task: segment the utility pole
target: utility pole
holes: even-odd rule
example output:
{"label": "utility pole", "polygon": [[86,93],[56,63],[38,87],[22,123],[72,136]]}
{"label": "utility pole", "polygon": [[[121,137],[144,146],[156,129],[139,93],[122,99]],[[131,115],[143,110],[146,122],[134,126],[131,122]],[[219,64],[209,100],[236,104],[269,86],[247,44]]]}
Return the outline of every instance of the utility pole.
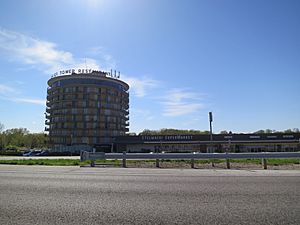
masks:
{"label": "utility pole", "polygon": [[[209,117],[210,131],[210,143],[209,152],[212,153],[213,151],[213,145],[212,147],[213,141],[212,131],[212,127],[213,117],[212,112],[209,112]],[[212,159],[212,167],[214,167],[214,163]]]}
{"label": "utility pole", "polygon": [[212,142],[213,141],[212,132],[212,127],[213,117],[212,112],[209,112],[209,116],[210,130],[210,141]]}

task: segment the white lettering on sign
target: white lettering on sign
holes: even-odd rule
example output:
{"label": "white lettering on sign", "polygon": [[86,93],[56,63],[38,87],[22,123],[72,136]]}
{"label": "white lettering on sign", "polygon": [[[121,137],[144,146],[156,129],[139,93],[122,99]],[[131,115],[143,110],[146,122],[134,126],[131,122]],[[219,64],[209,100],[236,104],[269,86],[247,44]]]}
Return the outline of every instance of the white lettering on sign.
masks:
{"label": "white lettering on sign", "polygon": [[82,73],[86,73],[89,74],[87,73],[92,73],[92,69],[76,69],[78,70],[73,69],[70,69],[66,70],[62,70],[54,74],[64,75],[68,75],[74,73],[80,73],[78,74]]}
{"label": "white lettering on sign", "polygon": [[232,139],[232,136],[224,136],[225,139]]}
{"label": "white lettering on sign", "polygon": [[50,77],[53,78],[59,76],[67,75],[78,74],[90,74],[94,72],[97,72],[103,74],[105,76],[113,78],[120,78],[120,72],[117,74],[116,70],[114,74],[112,72],[98,71],[90,69],[68,69],[66,70],[62,70],[58,72],[56,72]]}
{"label": "white lettering on sign", "polygon": [[251,136],[248,138],[255,139],[259,139],[261,137],[259,136]]}
{"label": "white lettering on sign", "polygon": [[294,136],[292,135],[283,135],[283,138],[294,138]]}
{"label": "white lettering on sign", "polygon": [[172,135],[158,136],[152,135],[154,136],[142,136],[142,140],[154,141],[154,140],[158,141],[165,140],[170,141],[175,140],[173,141],[184,140],[192,140],[193,138],[193,136],[189,135]]}

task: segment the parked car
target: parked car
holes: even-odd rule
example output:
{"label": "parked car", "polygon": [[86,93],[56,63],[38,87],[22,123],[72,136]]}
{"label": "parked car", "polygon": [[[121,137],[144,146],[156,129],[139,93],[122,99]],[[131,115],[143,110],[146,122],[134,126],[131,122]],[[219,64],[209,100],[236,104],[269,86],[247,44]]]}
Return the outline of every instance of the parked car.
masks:
{"label": "parked car", "polygon": [[28,151],[30,152],[26,152],[22,155],[25,156],[36,156],[36,155],[41,153],[43,151]]}
{"label": "parked car", "polygon": [[26,156],[28,156],[26,155],[32,151],[28,150],[27,151],[23,151],[25,152],[21,155]]}
{"label": "parked car", "polygon": [[49,155],[49,151],[48,150],[45,150],[41,151],[41,152],[36,154],[36,156],[48,156]]}

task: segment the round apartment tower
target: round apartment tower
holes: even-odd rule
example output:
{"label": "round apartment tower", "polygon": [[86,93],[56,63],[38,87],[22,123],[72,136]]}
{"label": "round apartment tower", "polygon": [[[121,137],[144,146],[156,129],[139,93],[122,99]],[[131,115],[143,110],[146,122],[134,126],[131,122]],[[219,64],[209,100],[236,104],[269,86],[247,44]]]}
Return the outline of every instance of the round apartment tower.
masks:
{"label": "round apartment tower", "polygon": [[46,117],[46,126],[45,130],[49,132],[49,146],[54,151],[65,151],[78,152],[81,150],[91,150],[95,148],[112,145],[114,137],[125,135],[128,131],[129,121],[129,85],[106,72],[98,71],[84,70],[84,73],[76,73],[72,69],[67,76],[65,72],[61,75],[55,75],[48,81]]}

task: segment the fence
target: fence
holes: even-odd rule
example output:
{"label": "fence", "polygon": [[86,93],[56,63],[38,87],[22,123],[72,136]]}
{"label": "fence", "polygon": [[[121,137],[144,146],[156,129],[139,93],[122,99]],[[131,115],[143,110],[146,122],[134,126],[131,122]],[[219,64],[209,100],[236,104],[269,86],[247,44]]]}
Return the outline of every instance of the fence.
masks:
{"label": "fence", "polygon": [[225,159],[227,168],[230,169],[230,159],[262,159],[262,164],[264,169],[267,169],[267,159],[274,158],[300,158],[300,152],[270,152],[248,153],[125,153],[127,152],[119,153],[111,153],[97,152],[93,153],[93,152],[82,151],[80,155],[80,160],[82,161],[91,160],[91,166],[93,167],[95,164],[95,160],[104,160],[108,159],[112,160],[123,159],[123,167],[126,167],[126,160],[130,159],[151,160],[156,160],[156,167],[159,167],[159,160],[164,159],[170,159],[168,160],[177,159],[187,159],[191,160],[191,168],[194,168],[194,159]]}

